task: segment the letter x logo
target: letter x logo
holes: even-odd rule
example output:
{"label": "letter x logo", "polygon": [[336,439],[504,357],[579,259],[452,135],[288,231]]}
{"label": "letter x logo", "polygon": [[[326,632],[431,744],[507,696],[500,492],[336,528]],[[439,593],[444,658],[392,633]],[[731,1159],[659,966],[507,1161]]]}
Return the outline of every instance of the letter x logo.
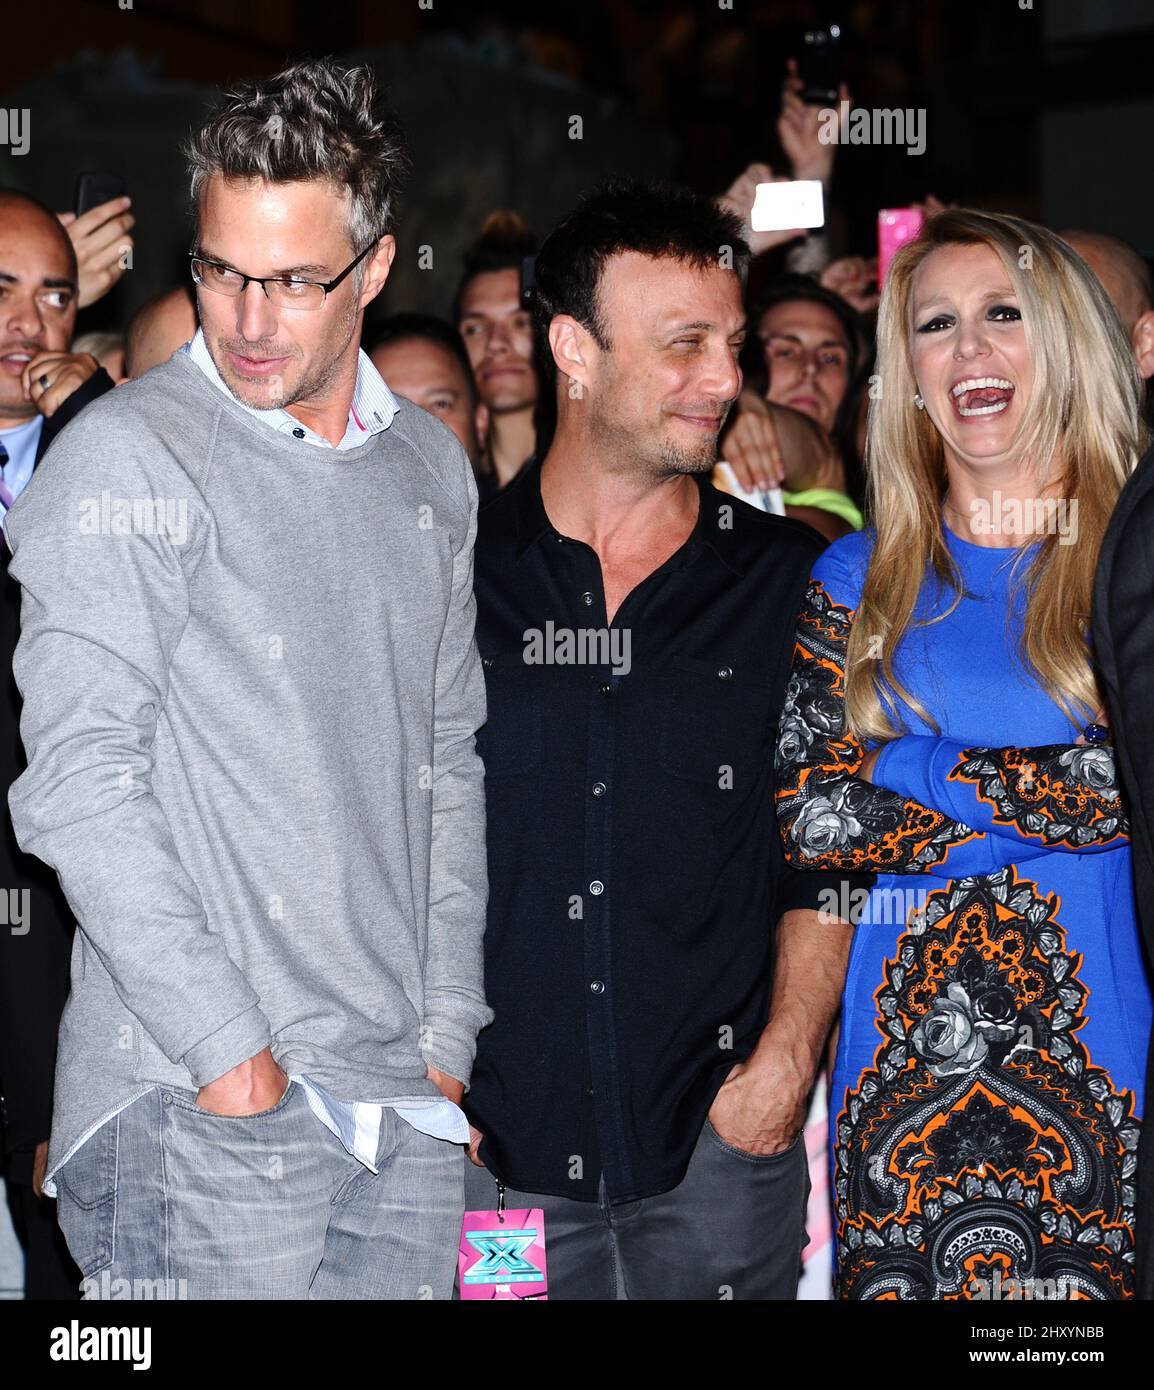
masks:
{"label": "letter x logo", "polygon": [[542,1272],[523,1254],[537,1239],[538,1231],[532,1228],[503,1230],[478,1230],[465,1232],[466,1240],[481,1256],[463,1276],[465,1283],[524,1282],[542,1279]]}

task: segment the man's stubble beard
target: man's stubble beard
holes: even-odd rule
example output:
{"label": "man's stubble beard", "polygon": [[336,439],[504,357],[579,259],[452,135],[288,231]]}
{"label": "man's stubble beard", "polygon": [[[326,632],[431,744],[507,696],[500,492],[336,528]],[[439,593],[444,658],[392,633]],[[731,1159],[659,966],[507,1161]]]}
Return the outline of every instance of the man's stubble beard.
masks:
{"label": "man's stubble beard", "polygon": [[[231,370],[220,373],[238,400],[251,408],[272,410],[285,408],[301,401],[308,401],[325,392],[337,374],[339,360],[347,349],[355,331],[357,317],[355,296],[350,303],[350,312],[343,327],[343,342],[335,354],[323,360],[316,360],[291,390],[286,386],[283,377],[264,378],[271,390],[260,391],[259,398],[249,399],[249,390],[255,394],[261,390],[254,379],[236,376]],[[227,362],[222,349],[222,359]]]}
{"label": "man's stubble beard", "polygon": [[703,445],[700,450],[690,451],[679,447],[668,440],[662,440],[661,456],[662,476],[681,475],[695,475],[710,472],[717,462],[717,444],[715,436],[711,444]]}
{"label": "man's stubble beard", "polygon": [[689,450],[675,443],[665,435],[649,440],[610,410],[601,413],[594,413],[590,423],[590,435],[596,446],[612,456],[631,458],[637,470],[650,479],[662,481],[674,476],[697,475],[710,472],[717,462],[717,436],[703,442],[699,449]]}

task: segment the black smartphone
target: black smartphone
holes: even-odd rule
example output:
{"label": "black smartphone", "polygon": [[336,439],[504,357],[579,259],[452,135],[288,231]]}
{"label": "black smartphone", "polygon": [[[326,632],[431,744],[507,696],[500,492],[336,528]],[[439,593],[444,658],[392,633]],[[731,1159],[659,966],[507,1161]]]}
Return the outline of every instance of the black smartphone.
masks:
{"label": "black smartphone", "polygon": [[798,73],[804,85],[801,94],[802,100],[808,104],[825,107],[836,106],[842,74],[841,27],[835,23],[825,27],[806,30],[802,37],[801,51],[798,60]]}
{"label": "black smartphone", "polygon": [[522,308],[531,310],[533,306],[535,282],[535,256],[529,256],[522,259],[520,274],[520,304]]}
{"label": "black smartphone", "polygon": [[107,172],[84,172],[79,175],[77,183],[76,208],[77,217],[89,210],[124,194],[125,186],[121,176]]}

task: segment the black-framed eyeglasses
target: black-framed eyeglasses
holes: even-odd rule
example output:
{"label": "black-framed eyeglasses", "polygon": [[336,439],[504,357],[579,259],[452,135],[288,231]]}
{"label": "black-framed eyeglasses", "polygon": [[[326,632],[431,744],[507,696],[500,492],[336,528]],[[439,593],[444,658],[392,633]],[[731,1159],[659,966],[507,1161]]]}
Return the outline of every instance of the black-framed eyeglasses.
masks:
{"label": "black-framed eyeglasses", "polygon": [[329,282],[317,282],[293,276],[258,277],[246,275],[228,266],[205,258],[194,252],[189,253],[192,278],[197,285],[216,293],[234,297],[241,295],[250,283],[258,283],[270,302],[295,309],[316,310],[322,307],[328,296],[378,244],[379,238],[372,241],[344,270]]}

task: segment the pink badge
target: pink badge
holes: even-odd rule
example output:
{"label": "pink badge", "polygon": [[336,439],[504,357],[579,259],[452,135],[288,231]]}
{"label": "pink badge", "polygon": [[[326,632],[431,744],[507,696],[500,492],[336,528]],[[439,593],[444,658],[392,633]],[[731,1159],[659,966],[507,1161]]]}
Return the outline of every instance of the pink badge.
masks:
{"label": "pink badge", "polygon": [[547,1300],[545,1238],[543,1209],[533,1208],[478,1211],[466,1211],[463,1218],[458,1261],[460,1299],[465,1300]]}

